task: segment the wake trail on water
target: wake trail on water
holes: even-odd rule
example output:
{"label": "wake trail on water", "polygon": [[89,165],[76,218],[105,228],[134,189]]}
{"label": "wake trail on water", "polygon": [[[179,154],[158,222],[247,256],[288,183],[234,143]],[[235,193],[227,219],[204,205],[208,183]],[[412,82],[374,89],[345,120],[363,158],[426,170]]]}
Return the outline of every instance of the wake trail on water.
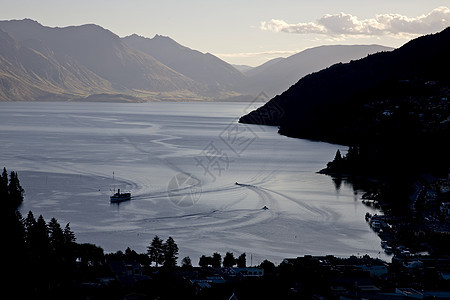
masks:
{"label": "wake trail on water", "polygon": [[274,190],[261,187],[258,187],[261,189],[280,196],[294,203],[303,209],[308,211],[314,214],[323,217],[321,218],[329,219],[331,214],[328,212],[322,209],[310,205],[301,200],[288,196],[280,192]]}

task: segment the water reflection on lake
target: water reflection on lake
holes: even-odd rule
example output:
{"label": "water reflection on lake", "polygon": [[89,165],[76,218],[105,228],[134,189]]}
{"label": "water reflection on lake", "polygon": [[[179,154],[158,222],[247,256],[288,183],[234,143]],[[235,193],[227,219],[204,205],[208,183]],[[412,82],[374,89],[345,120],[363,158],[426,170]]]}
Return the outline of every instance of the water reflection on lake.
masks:
{"label": "water reflection on lake", "polygon": [[[245,251],[249,262],[256,264],[267,258],[278,264],[283,258],[305,255],[333,254],[343,256],[368,254],[374,257],[384,258],[378,237],[367,225],[364,219],[365,212],[376,213],[375,209],[364,206],[348,185],[333,182],[332,177],[316,174],[334,155],[339,146],[285,137],[277,134],[277,128],[252,125],[238,124],[237,119],[249,106],[245,103],[156,103],[134,104],[84,103],[0,103],[0,146],[1,160],[7,169],[16,171],[27,194],[21,210],[24,215],[31,209],[36,216],[42,214],[47,221],[54,216],[63,225],[69,222],[79,242],[94,243],[104,248],[106,252],[124,250],[128,247],[143,253],[155,234],[165,240],[171,235],[180,247],[180,258],[188,256],[197,264],[199,255],[230,251],[238,255]],[[132,201],[111,205],[109,200],[112,190],[132,191]]]}

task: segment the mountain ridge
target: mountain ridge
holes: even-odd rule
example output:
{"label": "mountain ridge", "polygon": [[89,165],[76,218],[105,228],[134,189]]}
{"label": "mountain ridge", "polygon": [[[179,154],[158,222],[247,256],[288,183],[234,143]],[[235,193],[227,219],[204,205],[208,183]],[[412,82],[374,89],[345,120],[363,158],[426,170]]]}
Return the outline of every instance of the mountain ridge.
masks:
{"label": "mountain ridge", "polygon": [[450,75],[448,71],[450,67],[450,27],[438,33],[426,35],[413,40],[396,50],[372,54],[364,58],[346,63],[339,63],[315,73],[305,76],[283,93],[274,97],[264,105],[240,118],[239,122],[244,123],[279,126],[279,133],[287,136],[317,140],[340,144],[360,147],[366,156],[365,161],[371,162],[370,168],[377,169],[383,174],[394,174],[400,176],[411,176],[404,170],[409,170],[411,174],[419,170],[426,171],[433,169],[448,172],[450,147],[446,141],[450,133],[449,125],[450,115],[447,99],[450,95]]}
{"label": "mountain ridge", "polygon": [[247,84],[250,92],[256,92],[263,91],[270,97],[280,94],[306,75],[319,71],[332,65],[338,63],[343,63],[362,58],[370,54],[385,51],[390,51],[394,48],[373,44],[369,45],[325,45],[306,49],[302,51],[285,58],[277,58],[269,61],[245,73],[249,78]]}
{"label": "mountain ridge", "polygon": [[[276,85],[282,86],[278,81],[266,82],[255,80],[254,76],[247,75],[270,65],[275,65],[276,61],[271,61],[259,67],[254,68],[245,74],[226,62],[211,54],[194,50],[180,44],[171,38],[157,34],[152,38],[146,38],[135,34],[122,38],[109,30],[95,24],[63,27],[48,27],[30,19],[18,20],[0,21],[0,28],[14,39],[19,45],[21,55],[0,51],[3,67],[0,100],[41,100],[47,98],[57,100],[87,99],[104,101],[106,94],[118,94],[117,98],[133,101],[184,101],[250,101],[266,87]],[[282,78],[276,72],[270,71],[265,74],[270,78]],[[293,75],[290,81],[297,81],[300,77]],[[38,65],[44,69],[38,71]],[[123,97],[119,95],[128,95],[131,97]]]}
{"label": "mountain ridge", "polygon": [[197,50],[191,49],[178,43],[170,37],[155,34],[154,38],[147,38],[134,34],[121,39],[130,46],[154,57],[172,69],[190,78],[208,85],[210,89],[233,89],[237,83],[245,79],[244,75],[229,64],[215,56],[209,53],[203,53]]}

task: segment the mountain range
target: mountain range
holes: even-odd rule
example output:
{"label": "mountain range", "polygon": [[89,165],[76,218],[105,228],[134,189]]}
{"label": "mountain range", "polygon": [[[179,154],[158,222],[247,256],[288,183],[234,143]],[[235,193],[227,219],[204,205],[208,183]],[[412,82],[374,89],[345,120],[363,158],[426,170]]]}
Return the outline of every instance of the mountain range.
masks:
{"label": "mountain range", "polygon": [[358,58],[374,52],[390,50],[381,46],[330,46],[310,49],[284,59],[273,60],[261,66],[245,71],[241,71],[210,53],[203,53],[181,45],[169,37],[157,35],[153,38],[142,37],[135,34],[122,38],[112,32],[97,25],[91,24],[59,28],[43,26],[32,19],[0,21],[0,100],[6,101],[17,100],[71,100],[104,101],[108,98],[112,101],[191,100],[203,101],[216,100],[250,100],[262,90],[270,95],[281,91],[307,73],[321,69],[334,63]]}

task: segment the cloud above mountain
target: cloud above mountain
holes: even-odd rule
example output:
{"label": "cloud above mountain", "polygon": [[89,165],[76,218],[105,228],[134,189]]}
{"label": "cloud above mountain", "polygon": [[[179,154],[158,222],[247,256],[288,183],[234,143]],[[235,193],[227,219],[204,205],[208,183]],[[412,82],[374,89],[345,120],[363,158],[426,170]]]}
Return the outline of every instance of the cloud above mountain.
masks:
{"label": "cloud above mountain", "polygon": [[442,6],[435,9],[429,13],[415,17],[409,17],[398,14],[380,14],[368,19],[360,19],[356,16],[344,13],[334,14],[326,14],[315,22],[291,24],[283,20],[273,19],[269,21],[261,22],[260,29],[268,31],[302,34],[318,34],[336,37],[343,36],[380,36],[384,35],[404,37],[405,36],[411,36],[436,32],[450,26],[450,8]]}

